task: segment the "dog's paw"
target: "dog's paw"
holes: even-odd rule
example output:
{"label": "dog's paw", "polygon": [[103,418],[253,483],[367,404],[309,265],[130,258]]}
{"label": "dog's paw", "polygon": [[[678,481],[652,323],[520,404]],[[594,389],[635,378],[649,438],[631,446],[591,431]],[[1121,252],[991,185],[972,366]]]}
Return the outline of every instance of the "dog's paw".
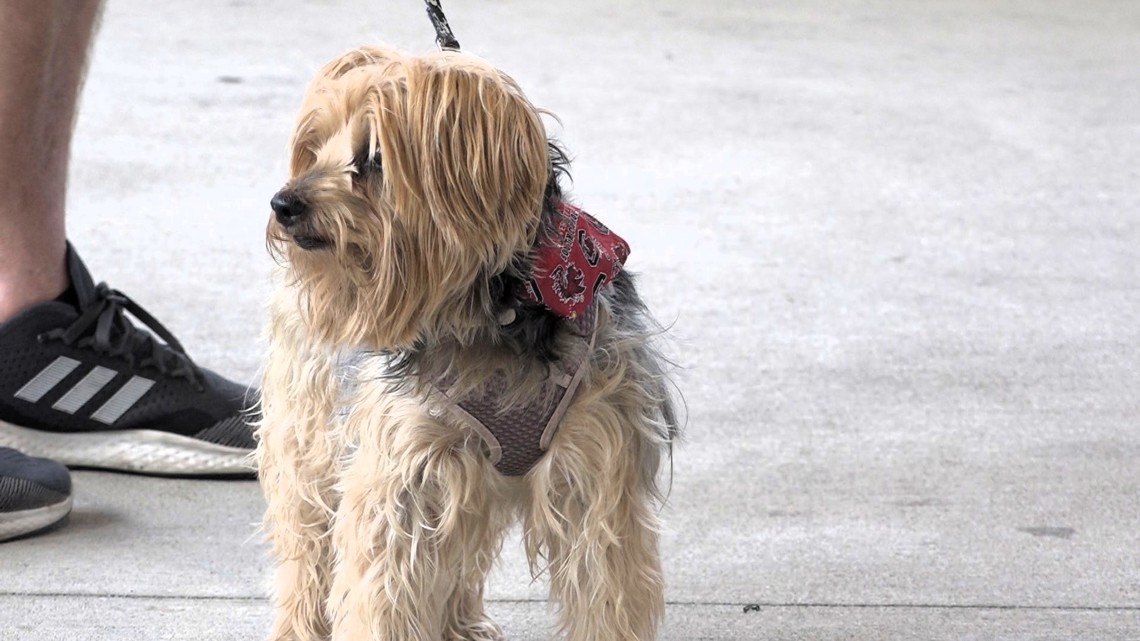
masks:
{"label": "dog's paw", "polygon": [[465,625],[463,631],[456,636],[448,637],[446,641],[505,641],[506,639],[500,627],[495,623],[489,619],[485,619],[476,623]]}

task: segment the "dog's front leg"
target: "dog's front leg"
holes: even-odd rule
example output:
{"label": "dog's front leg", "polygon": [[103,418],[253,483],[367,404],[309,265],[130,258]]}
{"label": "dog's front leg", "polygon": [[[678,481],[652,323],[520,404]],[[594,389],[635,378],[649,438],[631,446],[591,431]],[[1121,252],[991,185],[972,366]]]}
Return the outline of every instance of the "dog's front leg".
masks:
{"label": "dog's front leg", "polygon": [[263,423],[259,429],[257,457],[261,484],[267,501],[264,525],[277,564],[275,594],[275,618],[270,641],[327,641],[330,630],[325,610],[333,560],[328,535],[330,517],[336,505],[334,489],[338,449],[330,431],[338,391],[332,358],[308,344],[295,314],[279,311],[274,316],[270,329],[271,346],[263,379],[262,398]]}
{"label": "dog's front leg", "polygon": [[439,422],[413,400],[365,389],[354,401],[345,427],[354,448],[341,479],[342,498],[333,525],[333,540],[338,559],[330,599],[333,641],[490,641],[502,638],[499,629],[482,614],[483,583],[507,519],[492,517],[488,485],[490,470],[485,457],[472,446],[472,436]]}
{"label": "dog's front leg", "polygon": [[658,523],[644,469],[647,463],[655,467],[658,447],[641,434],[650,434],[650,429],[634,429],[644,420],[634,408],[595,400],[593,406],[579,407],[568,414],[545,459],[530,473],[532,500],[526,511],[524,537],[532,569],[539,570],[545,561],[550,574],[551,597],[560,605],[560,623],[569,641],[653,641],[664,609],[663,581],[658,552]]}

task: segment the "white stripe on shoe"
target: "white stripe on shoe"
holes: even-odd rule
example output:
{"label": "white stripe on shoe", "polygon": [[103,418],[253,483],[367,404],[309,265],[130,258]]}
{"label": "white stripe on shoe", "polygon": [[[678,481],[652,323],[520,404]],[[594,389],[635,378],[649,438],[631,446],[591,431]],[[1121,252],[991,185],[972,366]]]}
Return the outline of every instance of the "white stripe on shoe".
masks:
{"label": "white stripe on shoe", "polygon": [[57,401],[53,404],[52,408],[69,414],[73,414],[106,386],[118,374],[114,370],[100,366],[96,366]]}
{"label": "white stripe on shoe", "polygon": [[[52,405],[52,409],[73,415],[112,382],[118,374],[115,370],[101,366],[95,366]],[[155,384],[154,380],[136,375],[132,377],[89,417],[106,425],[112,425],[136,404]],[[80,366],[80,361],[60,356],[38,373],[14,394],[16,398],[32,403],[38,402]]]}
{"label": "white stripe on shoe", "polygon": [[79,361],[66,357],[60,356],[36,375],[15,393],[15,397],[33,403],[38,401],[80,365]]}
{"label": "white stripe on shoe", "polygon": [[156,382],[139,376],[134,376],[96,411],[91,415],[92,419],[108,425],[112,424],[117,420],[145,395]]}

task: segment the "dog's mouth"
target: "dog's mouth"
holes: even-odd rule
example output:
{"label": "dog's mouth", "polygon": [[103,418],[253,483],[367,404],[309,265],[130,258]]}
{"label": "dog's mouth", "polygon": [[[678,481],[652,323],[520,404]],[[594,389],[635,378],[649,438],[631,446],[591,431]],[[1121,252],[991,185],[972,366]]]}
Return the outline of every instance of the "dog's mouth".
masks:
{"label": "dog's mouth", "polygon": [[321,237],[295,234],[293,238],[298,247],[304,250],[313,250],[323,248],[329,245],[331,243],[326,239]]}

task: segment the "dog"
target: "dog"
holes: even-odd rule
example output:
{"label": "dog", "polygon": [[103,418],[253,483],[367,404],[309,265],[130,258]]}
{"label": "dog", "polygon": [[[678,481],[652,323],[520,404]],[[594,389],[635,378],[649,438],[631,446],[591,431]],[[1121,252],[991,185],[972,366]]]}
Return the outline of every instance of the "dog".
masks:
{"label": "dog", "polygon": [[291,141],[290,178],[272,200],[266,242],[278,265],[268,327],[268,354],[263,377],[257,461],[267,504],[264,526],[277,563],[272,640],[490,641],[504,636],[483,608],[484,583],[510,526],[520,520],[532,575],[547,575],[561,630],[571,641],[654,640],[665,609],[658,545],[661,462],[669,460],[679,431],[667,362],[655,345],[663,330],[651,317],[622,264],[629,250],[623,239],[563,197],[568,157],[545,133],[542,117],[513,79],[474,55],[450,50],[415,56],[381,46],[349,51],[323,67],[306,91]]}

